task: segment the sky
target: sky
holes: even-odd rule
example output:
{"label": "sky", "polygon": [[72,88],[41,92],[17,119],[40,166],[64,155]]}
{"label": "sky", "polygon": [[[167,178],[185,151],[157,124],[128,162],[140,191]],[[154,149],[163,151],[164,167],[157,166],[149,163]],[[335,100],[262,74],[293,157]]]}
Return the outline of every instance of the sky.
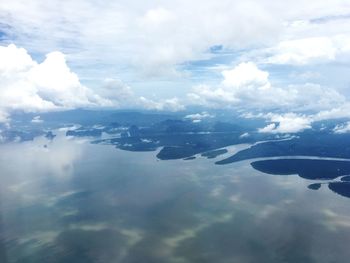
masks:
{"label": "sky", "polygon": [[[207,109],[227,109],[240,112],[247,118],[265,118],[268,124],[259,131],[274,133],[295,132],[310,128],[315,121],[350,117],[350,73],[350,2],[346,0],[295,0],[291,1],[259,0],[200,0],[149,1],[121,0],[114,1],[78,0],[30,0],[2,0],[0,4],[0,122],[9,122],[13,111],[40,112],[79,108],[148,109],[162,111],[181,111],[195,106]],[[339,131],[350,129],[345,125],[337,127]]]}

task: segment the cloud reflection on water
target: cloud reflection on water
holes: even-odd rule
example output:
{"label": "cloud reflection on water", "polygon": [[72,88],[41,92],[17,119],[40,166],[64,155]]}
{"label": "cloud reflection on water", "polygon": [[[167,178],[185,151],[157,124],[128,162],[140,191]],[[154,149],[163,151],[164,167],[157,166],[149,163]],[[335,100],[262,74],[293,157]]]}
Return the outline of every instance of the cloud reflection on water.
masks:
{"label": "cloud reflection on water", "polygon": [[[224,166],[215,166],[211,160],[200,158],[187,162],[181,160],[169,161],[157,161],[153,152],[138,153],[122,151],[107,145],[96,145],[58,136],[51,142],[39,137],[36,141],[0,147],[2,155],[0,159],[6,173],[1,174],[1,205],[0,214],[3,218],[0,231],[5,253],[7,257],[4,262],[55,262],[211,262],[329,262],[333,260],[340,263],[350,255],[346,246],[350,241],[350,225],[344,224],[350,217],[347,207],[349,201],[322,189],[316,192],[309,191],[303,181],[296,177],[273,177],[251,169],[247,161]],[[19,151],[24,155],[18,156]]]}

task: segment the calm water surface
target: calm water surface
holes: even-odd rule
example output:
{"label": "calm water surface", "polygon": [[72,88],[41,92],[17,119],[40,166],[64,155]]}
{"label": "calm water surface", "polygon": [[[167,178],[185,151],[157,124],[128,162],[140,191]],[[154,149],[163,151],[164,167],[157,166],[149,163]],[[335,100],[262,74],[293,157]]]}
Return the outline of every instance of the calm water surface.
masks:
{"label": "calm water surface", "polygon": [[214,164],[218,159],[198,158],[194,160],[157,161],[155,152],[132,152],[122,151],[107,145],[94,145],[82,140],[58,136],[52,142],[42,137],[30,142],[0,145],[0,262],[9,263],[16,262],[80,263],[99,262],[180,262],[304,262],[347,262],[350,256],[348,245],[350,241],[350,200],[331,191],[323,185],[316,191],[307,187],[316,182],[293,175],[282,176],[262,173],[252,168],[249,161],[218,166]]}

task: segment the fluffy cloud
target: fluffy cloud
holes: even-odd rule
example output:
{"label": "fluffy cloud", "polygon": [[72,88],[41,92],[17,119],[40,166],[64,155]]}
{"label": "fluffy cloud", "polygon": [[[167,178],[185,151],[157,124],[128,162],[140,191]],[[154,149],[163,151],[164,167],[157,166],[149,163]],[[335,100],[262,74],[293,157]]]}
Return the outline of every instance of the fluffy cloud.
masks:
{"label": "fluffy cloud", "polygon": [[6,47],[0,46],[0,111],[5,118],[9,111],[13,110],[34,111],[43,111],[67,109],[78,107],[95,106],[106,106],[111,104],[111,101],[103,98],[81,84],[77,75],[70,70],[66,63],[64,55],[59,52],[53,52],[48,54],[42,63],[38,63],[32,59],[25,49],[16,47],[15,45],[10,45]]}
{"label": "fluffy cloud", "polygon": [[272,124],[269,124],[266,126],[262,128],[260,128],[257,130],[261,133],[273,133],[276,129],[277,125],[274,123],[270,123]]}
{"label": "fluffy cloud", "polygon": [[311,127],[312,119],[309,117],[304,115],[300,115],[293,113],[289,113],[285,114],[267,114],[265,117],[269,118],[271,123],[266,126],[265,127],[258,130],[259,132],[264,133],[295,133],[300,132],[306,129],[310,129]]}
{"label": "fluffy cloud", "polygon": [[48,54],[43,62],[39,63],[33,60],[24,48],[19,48],[12,44],[8,46],[0,46],[0,122],[4,122],[8,121],[10,112],[14,110],[19,110],[27,112],[35,112],[72,109],[79,107],[104,107],[123,108],[141,107],[149,109],[166,110],[176,111],[184,108],[177,99],[170,99],[159,102],[137,97],[133,92],[130,87],[119,80],[107,79],[101,87],[95,90],[90,89],[83,85],[76,74],[70,70],[66,62],[64,54],[60,52],[52,52]]}
{"label": "fluffy cloud", "polygon": [[350,118],[350,103],[348,102],[344,102],[346,103],[339,104],[338,106],[328,110],[324,110],[319,112],[313,116],[313,119],[316,121],[320,121],[330,119],[349,118]]}
{"label": "fluffy cloud", "polygon": [[[295,113],[275,114],[276,113],[243,114],[242,117],[249,118],[262,118],[268,120],[269,124],[262,128],[258,129],[259,132],[264,133],[295,133],[303,131],[303,130],[312,128],[312,124],[315,122],[333,119],[350,119],[350,103],[346,102],[335,108],[328,110],[323,110],[317,113],[308,115]],[[337,125],[334,129],[334,133],[343,133],[350,132],[350,122],[346,122],[348,123]]]}
{"label": "fluffy cloud", "polygon": [[217,87],[213,87],[206,85],[199,85],[194,88],[194,92],[189,94],[189,98],[195,102],[209,106],[220,107],[239,105],[241,103],[246,103],[253,107],[260,103],[257,98],[263,99],[264,103],[273,104],[277,95],[286,96],[283,94],[276,94],[276,96],[271,96],[273,92],[282,93],[284,91],[272,89],[271,85],[268,79],[269,73],[261,70],[252,62],[248,62],[246,63],[242,63],[230,70],[226,70],[222,71],[223,81]]}
{"label": "fluffy cloud", "polygon": [[241,87],[252,88],[258,87],[261,89],[266,90],[270,88],[270,84],[268,79],[269,73],[265,71],[258,69],[256,65],[250,61],[246,63],[242,63],[230,70],[226,70],[222,71],[222,76],[223,74],[224,79],[222,83],[225,87],[239,90]]}
{"label": "fluffy cloud", "polygon": [[284,88],[276,87],[270,83],[268,72],[260,69],[252,62],[245,62],[238,65],[232,69],[222,71],[223,80],[218,86],[212,87],[208,85],[199,85],[194,88],[192,93],[188,94],[188,98],[192,103],[214,107],[236,107],[251,108],[270,109],[278,107],[282,107],[286,109],[313,110],[329,109],[340,103],[345,102],[345,97],[340,94],[335,90],[311,83],[307,83],[299,85],[288,85]]}
{"label": "fluffy cloud", "polygon": [[[15,109],[23,109],[29,111],[53,110],[87,106],[126,107],[142,107],[161,110],[166,109],[183,110],[183,102],[176,98],[164,100],[148,99],[132,92],[128,85],[116,80],[107,80],[100,88],[91,90],[80,83],[99,83],[108,77],[118,76],[144,94],[158,93],[160,87],[167,86],[171,98],[185,95],[192,86],[196,86],[188,96],[189,104],[193,103],[213,107],[231,107],[266,110],[277,108],[286,111],[316,110],[331,111],[346,100],[335,88],[344,87],[333,82],[309,83],[294,85],[285,84],[286,67],[278,68],[281,64],[306,66],[313,62],[336,61],[347,62],[350,48],[350,19],[345,15],[350,13],[350,7],[347,0],[299,0],[279,2],[274,0],[259,0],[237,1],[230,0],[214,1],[209,0],[145,1],[128,0],[112,1],[108,0],[101,4],[94,0],[61,1],[57,0],[48,1],[40,0],[15,0],[0,2],[0,40],[2,44],[14,43],[41,57],[49,52],[43,63],[37,63],[23,50],[8,51],[1,53],[0,68],[2,85],[0,89],[0,121],[8,120],[8,111]],[[238,66],[222,71],[222,81],[216,84],[208,81],[198,81],[198,70],[204,70],[200,80],[213,76],[212,67],[227,67],[227,63]],[[325,71],[329,80],[344,78],[342,84],[349,83],[346,74],[340,74],[338,63],[337,70],[306,68],[323,76]],[[212,52],[212,46],[220,46],[220,52]],[[66,54],[69,62],[69,68],[62,53]],[[276,67],[269,72],[266,67]],[[49,53],[53,50],[58,50],[62,52]],[[169,89],[174,86],[183,88]]]}

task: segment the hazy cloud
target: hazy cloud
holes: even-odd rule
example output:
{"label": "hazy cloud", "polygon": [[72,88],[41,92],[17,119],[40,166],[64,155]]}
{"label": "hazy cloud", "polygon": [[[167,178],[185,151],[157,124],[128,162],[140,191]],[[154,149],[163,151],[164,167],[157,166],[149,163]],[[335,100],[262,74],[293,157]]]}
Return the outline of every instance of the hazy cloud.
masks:
{"label": "hazy cloud", "polygon": [[287,64],[304,65],[310,63],[324,62],[331,61],[335,60],[337,57],[345,54],[349,54],[350,50],[350,36],[342,35],[331,37],[315,37],[292,40],[284,41],[280,42],[276,47],[269,49],[269,51],[272,55],[267,58],[266,62],[274,64]]}
{"label": "hazy cloud", "polygon": [[184,118],[187,119],[192,120],[194,122],[199,122],[203,120],[204,119],[216,117],[214,115],[207,113],[209,112],[204,111],[200,113],[186,115]]}
{"label": "hazy cloud", "polygon": [[157,100],[148,99],[144,97],[141,97],[137,99],[137,101],[138,105],[142,108],[153,110],[166,111],[171,111],[175,112],[176,111],[180,111],[185,109],[185,106],[180,102],[178,98],[174,98],[162,100]]}

